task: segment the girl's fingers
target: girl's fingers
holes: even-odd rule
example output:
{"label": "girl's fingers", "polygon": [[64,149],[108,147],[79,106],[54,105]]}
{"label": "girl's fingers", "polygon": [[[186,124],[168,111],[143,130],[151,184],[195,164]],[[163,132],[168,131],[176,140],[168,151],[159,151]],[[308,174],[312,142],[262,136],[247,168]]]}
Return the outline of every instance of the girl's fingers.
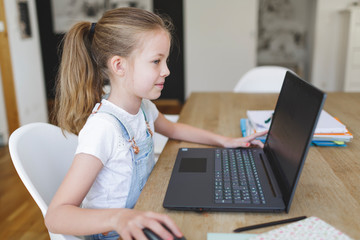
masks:
{"label": "girl's fingers", "polygon": [[133,236],[136,239],[142,240],[146,240],[148,239],[145,235],[143,231],[143,229],[136,227],[137,228],[133,228],[131,231],[132,238]]}
{"label": "girl's fingers", "polygon": [[251,144],[248,142],[241,142],[240,145],[240,147],[244,147],[245,148],[250,147]]}
{"label": "girl's fingers", "polygon": [[117,240],[132,240],[132,238],[130,234],[130,232],[121,232],[120,236],[121,234],[121,237]]}
{"label": "girl's fingers", "polygon": [[179,237],[183,236],[179,229],[171,218],[165,215],[152,212],[140,212],[134,214],[127,222],[125,229],[120,233],[121,237],[125,240],[130,240],[134,238],[137,239],[147,239],[143,231],[144,227],[148,229],[163,239],[169,239],[173,238],[173,234]]}
{"label": "girl's fingers", "polygon": [[247,138],[254,139],[258,137],[266,135],[268,133],[267,129],[266,131],[260,132],[255,133],[247,137],[244,138]]}
{"label": "girl's fingers", "polygon": [[173,235],[156,220],[154,219],[151,220],[146,223],[145,224],[146,228],[150,229],[150,230],[163,239],[167,239],[172,238]]}
{"label": "girl's fingers", "polygon": [[260,140],[254,139],[256,140],[251,141],[251,144],[256,145],[262,148],[264,147],[263,141],[262,143]]}
{"label": "girl's fingers", "polygon": [[[183,235],[178,227],[172,219],[166,215],[161,214],[153,212],[147,212],[148,216],[153,218],[155,219],[166,226],[172,233],[179,237],[182,237]],[[165,230],[166,229],[162,226],[160,227],[163,228],[163,229],[168,232],[168,230]]]}

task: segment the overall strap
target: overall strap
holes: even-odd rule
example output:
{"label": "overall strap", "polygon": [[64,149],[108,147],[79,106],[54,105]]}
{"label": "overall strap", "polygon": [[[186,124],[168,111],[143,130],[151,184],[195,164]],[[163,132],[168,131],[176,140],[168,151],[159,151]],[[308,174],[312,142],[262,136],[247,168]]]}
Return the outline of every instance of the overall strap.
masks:
{"label": "overall strap", "polygon": [[142,101],[141,103],[141,107],[140,107],[144,116],[147,128],[147,130],[152,137],[153,135],[153,133],[151,129],[148,121],[147,118],[146,114],[144,110],[145,107]]}
{"label": "overall strap", "polygon": [[146,122],[148,122],[146,114],[144,110],[145,107],[142,101],[141,104],[140,109],[141,109],[144,116]]}
{"label": "overall strap", "polygon": [[122,115],[118,114],[113,112],[113,109],[110,107],[101,103],[97,103],[93,109],[92,114],[103,113],[107,114],[114,117],[120,124],[126,132],[126,134],[128,137],[128,141],[130,142],[135,154],[137,154],[140,152],[139,147],[138,147],[134,138],[134,135],[131,127],[128,126],[127,122]]}

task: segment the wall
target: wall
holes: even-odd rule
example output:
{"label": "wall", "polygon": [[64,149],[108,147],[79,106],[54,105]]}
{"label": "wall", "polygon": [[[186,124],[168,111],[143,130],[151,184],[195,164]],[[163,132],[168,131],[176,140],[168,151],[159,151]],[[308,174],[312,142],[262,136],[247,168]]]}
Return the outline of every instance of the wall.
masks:
{"label": "wall", "polygon": [[343,88],[343,75],[345,66],[343,54],[344,54],[344,41],[346,41],[346,37],[344,35],[344,29],[348,29],[345,24],[344,17],[341,12],[343,10],[347,8],[355,0],[317,0],[314,34],[314,39],[312,65],[311,83],[326,91],[341,91]]}
{"label": "wall", "polygon": [[185,93],[187,98],[192,91],[232,91],[237,82],[245,72],[255,66],[256,60],[257,33],[258,1],[250,0],[230,0],[226,1],[208,0],[184,0],[184,22],[185,64]]}
{"label": "wall", "polygon": [[40,49],[40,44],[36,14],[35,0],[28,0],[29,17],[31,25],[31,38],[22,38],[19,22],[19,17],[17,9],[17,1],[11,0],[4,0],[8,32],[12,64],[13,67],[14,81],[20,124],[23,125],[31,122],[35,122],[39,121],[44,122],[48,121],[43,72]]}
{"label": "wall", "polygon": [[[234,0],[223,2],[212,0],[207,1],[203,0],[194,1],[184,0],[185,24],[185,78],[186,98],[193,91],[231,91],[242,74],[256,65],[256,58],[258,2],[249,0],[239,1]],[[308,50],[304,67],[305,71],[304,78],[325,91],[342,91],[345,65],[344,60],[344,46],[346,39],[344,35],[345,24],[344,17],[340,12],[357,0],[319,0],[315,1],[307,1],[308,15],[308,32],[306,39]]]}
{"label": "wall", "polygon": [[309,79],[308,69],[310,42],[309,40],[313,38],[311,35],[313,31],[312,27],[314,24],[313,10],[317,1],[311,0],[260,0],[258,39],[258,48],[257,61],[258,65],[280,65],[291,69],[305,79]]}
{"label": "wall", "polygon": [[2,83],[1,68],[0,71],[0,146],[7,144],[8,134],[8,129],[6,115],[6,111],[4,101],[3,88]]}
{"label": "wall", "polygon": [[98,19],[100,19],[104,12],[110,9],[122,7],[136,7],[144,9],[151,11],[153,8],[153,0],[136,0],[130,1],[126,0],[106,1],[91,1],[57,0],[51,0],[51,5],[53,29],[55,33],[59,34],[67,32],[76,22],[82,21],[97,22]]}

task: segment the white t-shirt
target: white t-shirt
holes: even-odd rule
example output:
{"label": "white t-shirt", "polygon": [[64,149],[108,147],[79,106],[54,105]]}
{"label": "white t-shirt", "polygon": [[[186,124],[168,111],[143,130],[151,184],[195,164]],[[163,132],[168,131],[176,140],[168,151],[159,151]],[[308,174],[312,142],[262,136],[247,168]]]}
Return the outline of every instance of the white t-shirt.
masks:
{"label": "white t-shirt", "polygon": [[[107,114],[94,114],[89,117],[79,134],[76,154],[80,153],[84,153],[92,155],[100,159],[104,166],[99,173],[90,190],[82,203],[82,207],[87,208],[124,208],[126,203],[127,198],[130,187],[132,175],[132,157],[130,149],[132,145],[124,138],[118,121],[114,121],[114,117]],[[142,110],[135,115],[130,114],[109,101],[103,99],[101,104],[110,106],[113,111],[122,115],[127,122],[127,126],[132,129],[135,139],[145,139],[147,128]],[[145,113],[151,129],[154,133],[154,122],[158,116],[158,111],[155,105],[149,100],[144,99],[143,104]]]}

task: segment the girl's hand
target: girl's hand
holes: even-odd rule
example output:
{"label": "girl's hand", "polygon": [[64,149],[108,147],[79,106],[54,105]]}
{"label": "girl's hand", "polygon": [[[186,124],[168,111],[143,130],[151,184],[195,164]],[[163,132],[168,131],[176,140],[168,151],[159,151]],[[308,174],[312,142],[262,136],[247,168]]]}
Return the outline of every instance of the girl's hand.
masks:
{"label": "girl's hand", "polygon": [[265,131],[256,133],[253,134],[245,137],[239,138],[226,138],[223,142],[223,147],[230,148],[245,147],[249,147],[252,145],[256,145],[262,148],[264,147],[264,145],[261,141],[256,139],[256,138],[267,134],[268,132],[269,131]]}
{"label": "girl's hand", "polygon": [[148,228],[163,239],[172,239],[173,237],[171,233],[162,226],[162,224],[167,226],[177,237],[182,237],[183,235],[180,230],[172,219],[166,215],[161,214],[153,212],[145,212],[132,209],[120,209],[114,221],[114,228],[119,234],[123,240],[132,240],[133,238],[141,240],[143,239],[145,240],[148,238],[144,235],[143,230],[144,228]]}

